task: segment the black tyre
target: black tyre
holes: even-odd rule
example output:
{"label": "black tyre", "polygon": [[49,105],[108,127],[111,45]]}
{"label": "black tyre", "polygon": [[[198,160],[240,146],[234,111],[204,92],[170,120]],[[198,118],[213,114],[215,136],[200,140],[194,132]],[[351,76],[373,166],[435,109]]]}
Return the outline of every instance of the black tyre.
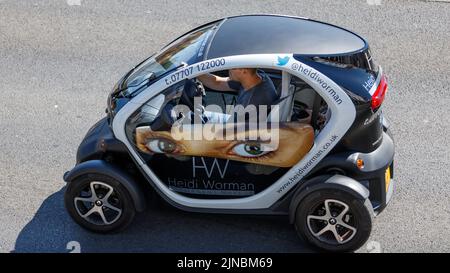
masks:
{"label": "black tyre", "polygon": [[353,196],[343,191],[331,190],[320,190],[312,193],[302,200],[297,208],[295,222],[295,227],[300,237],[313,246],[325,251],[338,252],[346,252],[353,251],[361,247],[369,238],[372,226],[372,215],[368,208],[364,205],[364,201],[353,197]]}
{"label": "black tyre", "polygon": [[67,187],[65,194],[65,205],[71,217],[81,226],[93,232],[102,233],[118,232],[126,228],[132,221],[136,213],[133,201],[125,187],[119,182],[111,177],[98,174],[87,174],[79,177],[70,182]]}

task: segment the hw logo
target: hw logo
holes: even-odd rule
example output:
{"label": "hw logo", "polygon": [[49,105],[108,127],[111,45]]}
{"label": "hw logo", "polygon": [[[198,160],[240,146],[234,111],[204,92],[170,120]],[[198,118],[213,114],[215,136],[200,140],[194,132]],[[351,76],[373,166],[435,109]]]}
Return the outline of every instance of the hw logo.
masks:
{"label": "hw logo", "polygon": [[204,169],[206,173],[208,178],[211,178],[213,172],[216,167],[218,171],[221,178],[223,179],[226,173],[227,168],[228,166],[229,160],[226,160],[226,162],[224,166],[220,166],[217,159],[215,157],[213,162],[209,167],[206,163],[203,157],[200,157],[201,163],[196,162],[196,157],[192,157],[193,171],[193,176],[195,179],[196,175],[196,170],[199,169]]}
{"label": "hw logo", "polygon": [[275,64],[279,66],[283,66],[285,65],[289,62],[290,58],[289,56],[282,57],[278,56],[277,59],[277,64]]}

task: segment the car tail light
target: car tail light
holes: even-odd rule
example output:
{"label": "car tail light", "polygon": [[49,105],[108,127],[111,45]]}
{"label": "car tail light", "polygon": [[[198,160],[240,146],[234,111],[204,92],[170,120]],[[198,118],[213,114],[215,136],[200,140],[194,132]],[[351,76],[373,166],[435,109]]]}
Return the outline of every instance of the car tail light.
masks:
{"label": "car tail light", "polygon": [[373,93],[371,103],[371,107],[373,111],[374,111],[380,107],[384,100],[386,92],[387,92],[388,85],[387,83],[386,76],[384,75],[382,75],[381,79],[377,88],[375,92]]}

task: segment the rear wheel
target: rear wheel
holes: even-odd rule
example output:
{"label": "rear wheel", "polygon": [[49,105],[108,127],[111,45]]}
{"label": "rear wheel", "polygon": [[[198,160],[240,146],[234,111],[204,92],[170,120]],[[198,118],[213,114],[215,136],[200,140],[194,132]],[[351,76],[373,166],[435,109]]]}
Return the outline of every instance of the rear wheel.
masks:
{"label": "rear wheel", "polygon": [[116,232],[124,229],[130,224],[134,217],[135,213],[135,209],[133,201],[128,192],[118,181],[108,176],[97,174],[87,174],[79,177],[70,182],[67,187],[65,194],[65,205],[71,217],[81,226],[91,231],[101,233]]}
{"label": "rear wheel", "polygon": [[299,236],[312,245],[326,251],[341,252],[346,252],[355,250],[359,248],[366,242],[370,235],[372,224],[372,217],[368,208],[364,205],[364,201],[356,198],[346,192],[331,190],[321,190],[312,193],[305,198],[299,205],[296,212],[295,226]]}

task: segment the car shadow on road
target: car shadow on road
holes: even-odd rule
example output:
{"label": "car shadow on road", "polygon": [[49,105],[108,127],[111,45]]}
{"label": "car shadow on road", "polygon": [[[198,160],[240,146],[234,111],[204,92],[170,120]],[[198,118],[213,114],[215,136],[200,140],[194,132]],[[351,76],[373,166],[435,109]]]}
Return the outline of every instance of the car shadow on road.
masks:
{"label": "car shadow on road", "polygon": [[288,223],[287,217],[281,217],[203,214],[184,212],[161,203],[152,205],[143,213],[139,213],[128,229],[117,234],[111,234],[105,235],[92,233],[85,230],[72,221],[64,207],[63,200],[65,187],[46,199],[38,210],[33,218],[21,231],[16,241],[14,252],[70,252],[71,245],[80,245],[80,252],[312,252],[297,236],[293,226]]}

